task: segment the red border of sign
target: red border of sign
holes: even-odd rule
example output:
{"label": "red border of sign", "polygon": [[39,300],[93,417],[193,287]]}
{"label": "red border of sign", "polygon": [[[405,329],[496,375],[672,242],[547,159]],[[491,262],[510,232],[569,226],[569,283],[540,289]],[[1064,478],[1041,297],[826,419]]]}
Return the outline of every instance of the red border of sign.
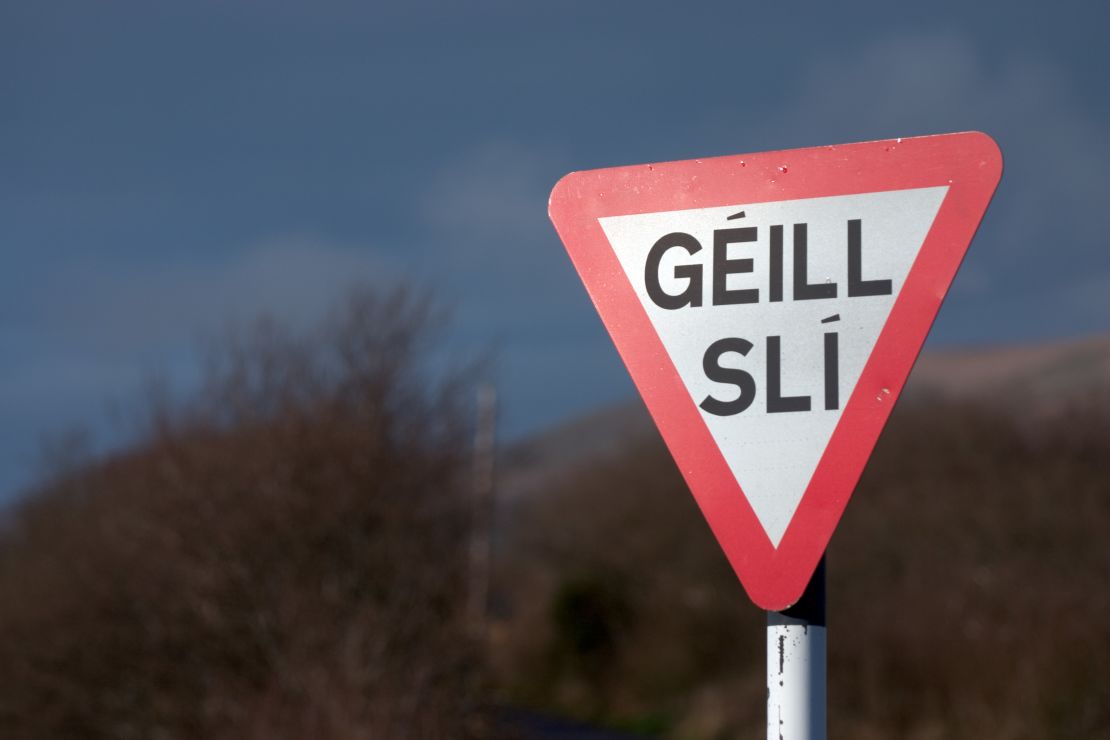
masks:
{"label": "red border of sign", "polygon": [[[822,556],[1001,177],[1003,156],[995,142],[984,133],[971,132],[573,172],[559,181],[551,194],[548,213],[648,408],[720,545],[753,602],[767,610],[782,610],[797,601]],[[808,487],[777,549],[772,545],[738,485],[620,265],[597,219],[603,217],[928,187],[948,185],[949,190]]]}

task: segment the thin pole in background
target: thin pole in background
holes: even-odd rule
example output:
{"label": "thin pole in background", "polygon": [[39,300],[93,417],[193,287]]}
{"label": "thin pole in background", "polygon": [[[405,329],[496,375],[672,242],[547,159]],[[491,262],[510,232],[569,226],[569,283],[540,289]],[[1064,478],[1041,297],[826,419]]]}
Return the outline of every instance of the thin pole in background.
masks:
{"label": "thin pole in background", "polygon": [[491,384],[486,383],[479,386],[476,399],[476,421],[474,447],[474,472],[472,496],[470,554],[470,574],[468,592],[467,617],[476,635],[484,635],[491,578],[492,543],[491,534],[493,516],[497,401],[496,388]]}

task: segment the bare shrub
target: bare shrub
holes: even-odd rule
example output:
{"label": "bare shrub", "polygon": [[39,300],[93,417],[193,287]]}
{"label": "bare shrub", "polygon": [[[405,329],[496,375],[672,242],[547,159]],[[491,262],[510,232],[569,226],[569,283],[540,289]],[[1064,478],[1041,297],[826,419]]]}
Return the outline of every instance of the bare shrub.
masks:
{"label": "bare shrub", "polygon": [[148,435],[135,449],[52,482],[14,513],[11,532],[0,542],[0,724],[5,738],[456,738],[479,734],[480,657],[467,636],[462,613],[468,522],[464,493],[468,448],[463,410],[465,373],[436,379],[428,370],[426,343],[434,317],[428,303],[402,291],[387,296],[361,291],[318,329],[301,335],[266,322],[226,343],[211,356],[202,393],[179,408],[152,414]]}
{"label": "bare shrub", "polygon": [[[1110,548],[1105,543],[1110,524],[1110,409],[1094,404],[1032,419],[966,404],[931,403],[898,407],[829,548],[830,731],[834,738],[962,738],[1099,737],[1110,733],[1110,621],[1101,617],[1110,610]],[[498,658],[502,680],[521,701],[618,724],[655,718],[655,728],[679,738],[712,738],[760,734],[764,719],[764,614],[748,603],[661,442],[656,440],[569,472],[516,514],[501,583],[515,605]],[[619,598],[621,619],[602,609],[580,609],[578,619],[601,622],[607,649],[578,660],[569,634],[594,634],[598,625],[567,625],[562,599],[588,582],[591,603],[604,605]],[[614,594],[596,593],[610,584]]]}
{"label": "bare shrub", "polygon": [[[679,722],[696,692],[727,680],[735,667],[761,659],[763,647],[743,634],[761,634],[761,614],[750,606],[658,436],[649,438],[616,457],[568,471],[543,494],[523,504],[510,526],[501,583],[515,605],[499,658],[500,670],[516,701],[636,730],[658,730]],[[761,705],[749,712],[751,719],[762,717]]]}

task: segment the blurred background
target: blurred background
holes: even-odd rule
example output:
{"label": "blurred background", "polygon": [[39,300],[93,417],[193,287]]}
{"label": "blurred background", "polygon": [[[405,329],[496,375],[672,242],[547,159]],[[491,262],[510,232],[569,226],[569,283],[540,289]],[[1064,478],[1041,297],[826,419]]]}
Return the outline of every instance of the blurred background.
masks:
{"label": "blurred background", "polygon": [[5,2],[0,7],[0,543],[0,734],[11,738],[374,737],[554,736],[567,731],[714,739],[763,732],[763,615],[747,601],[671,463],[545,215],[550,186],[569,170],[976,129],[992,134],[1007,159],[1002,183],[830,551],[830,726],[834,737],[1096,737],[1110,734],[1110,546],[1110,209],[1110,96],[1105,95],[1110,11],[1103,3],[932,3],[894,10],[889,3],[231,3]]}

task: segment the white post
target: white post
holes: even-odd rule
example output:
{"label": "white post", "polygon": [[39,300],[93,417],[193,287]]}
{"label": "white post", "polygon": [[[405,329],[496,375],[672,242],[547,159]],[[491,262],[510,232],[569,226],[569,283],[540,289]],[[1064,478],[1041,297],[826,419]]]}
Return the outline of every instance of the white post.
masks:
{"label": "white post", "polygon": [[823,556],[803,596],[797,604],[781,612],[768,612],[767,641],[767,740],[826,740],[826,658],[825,579],[825,561]]}

